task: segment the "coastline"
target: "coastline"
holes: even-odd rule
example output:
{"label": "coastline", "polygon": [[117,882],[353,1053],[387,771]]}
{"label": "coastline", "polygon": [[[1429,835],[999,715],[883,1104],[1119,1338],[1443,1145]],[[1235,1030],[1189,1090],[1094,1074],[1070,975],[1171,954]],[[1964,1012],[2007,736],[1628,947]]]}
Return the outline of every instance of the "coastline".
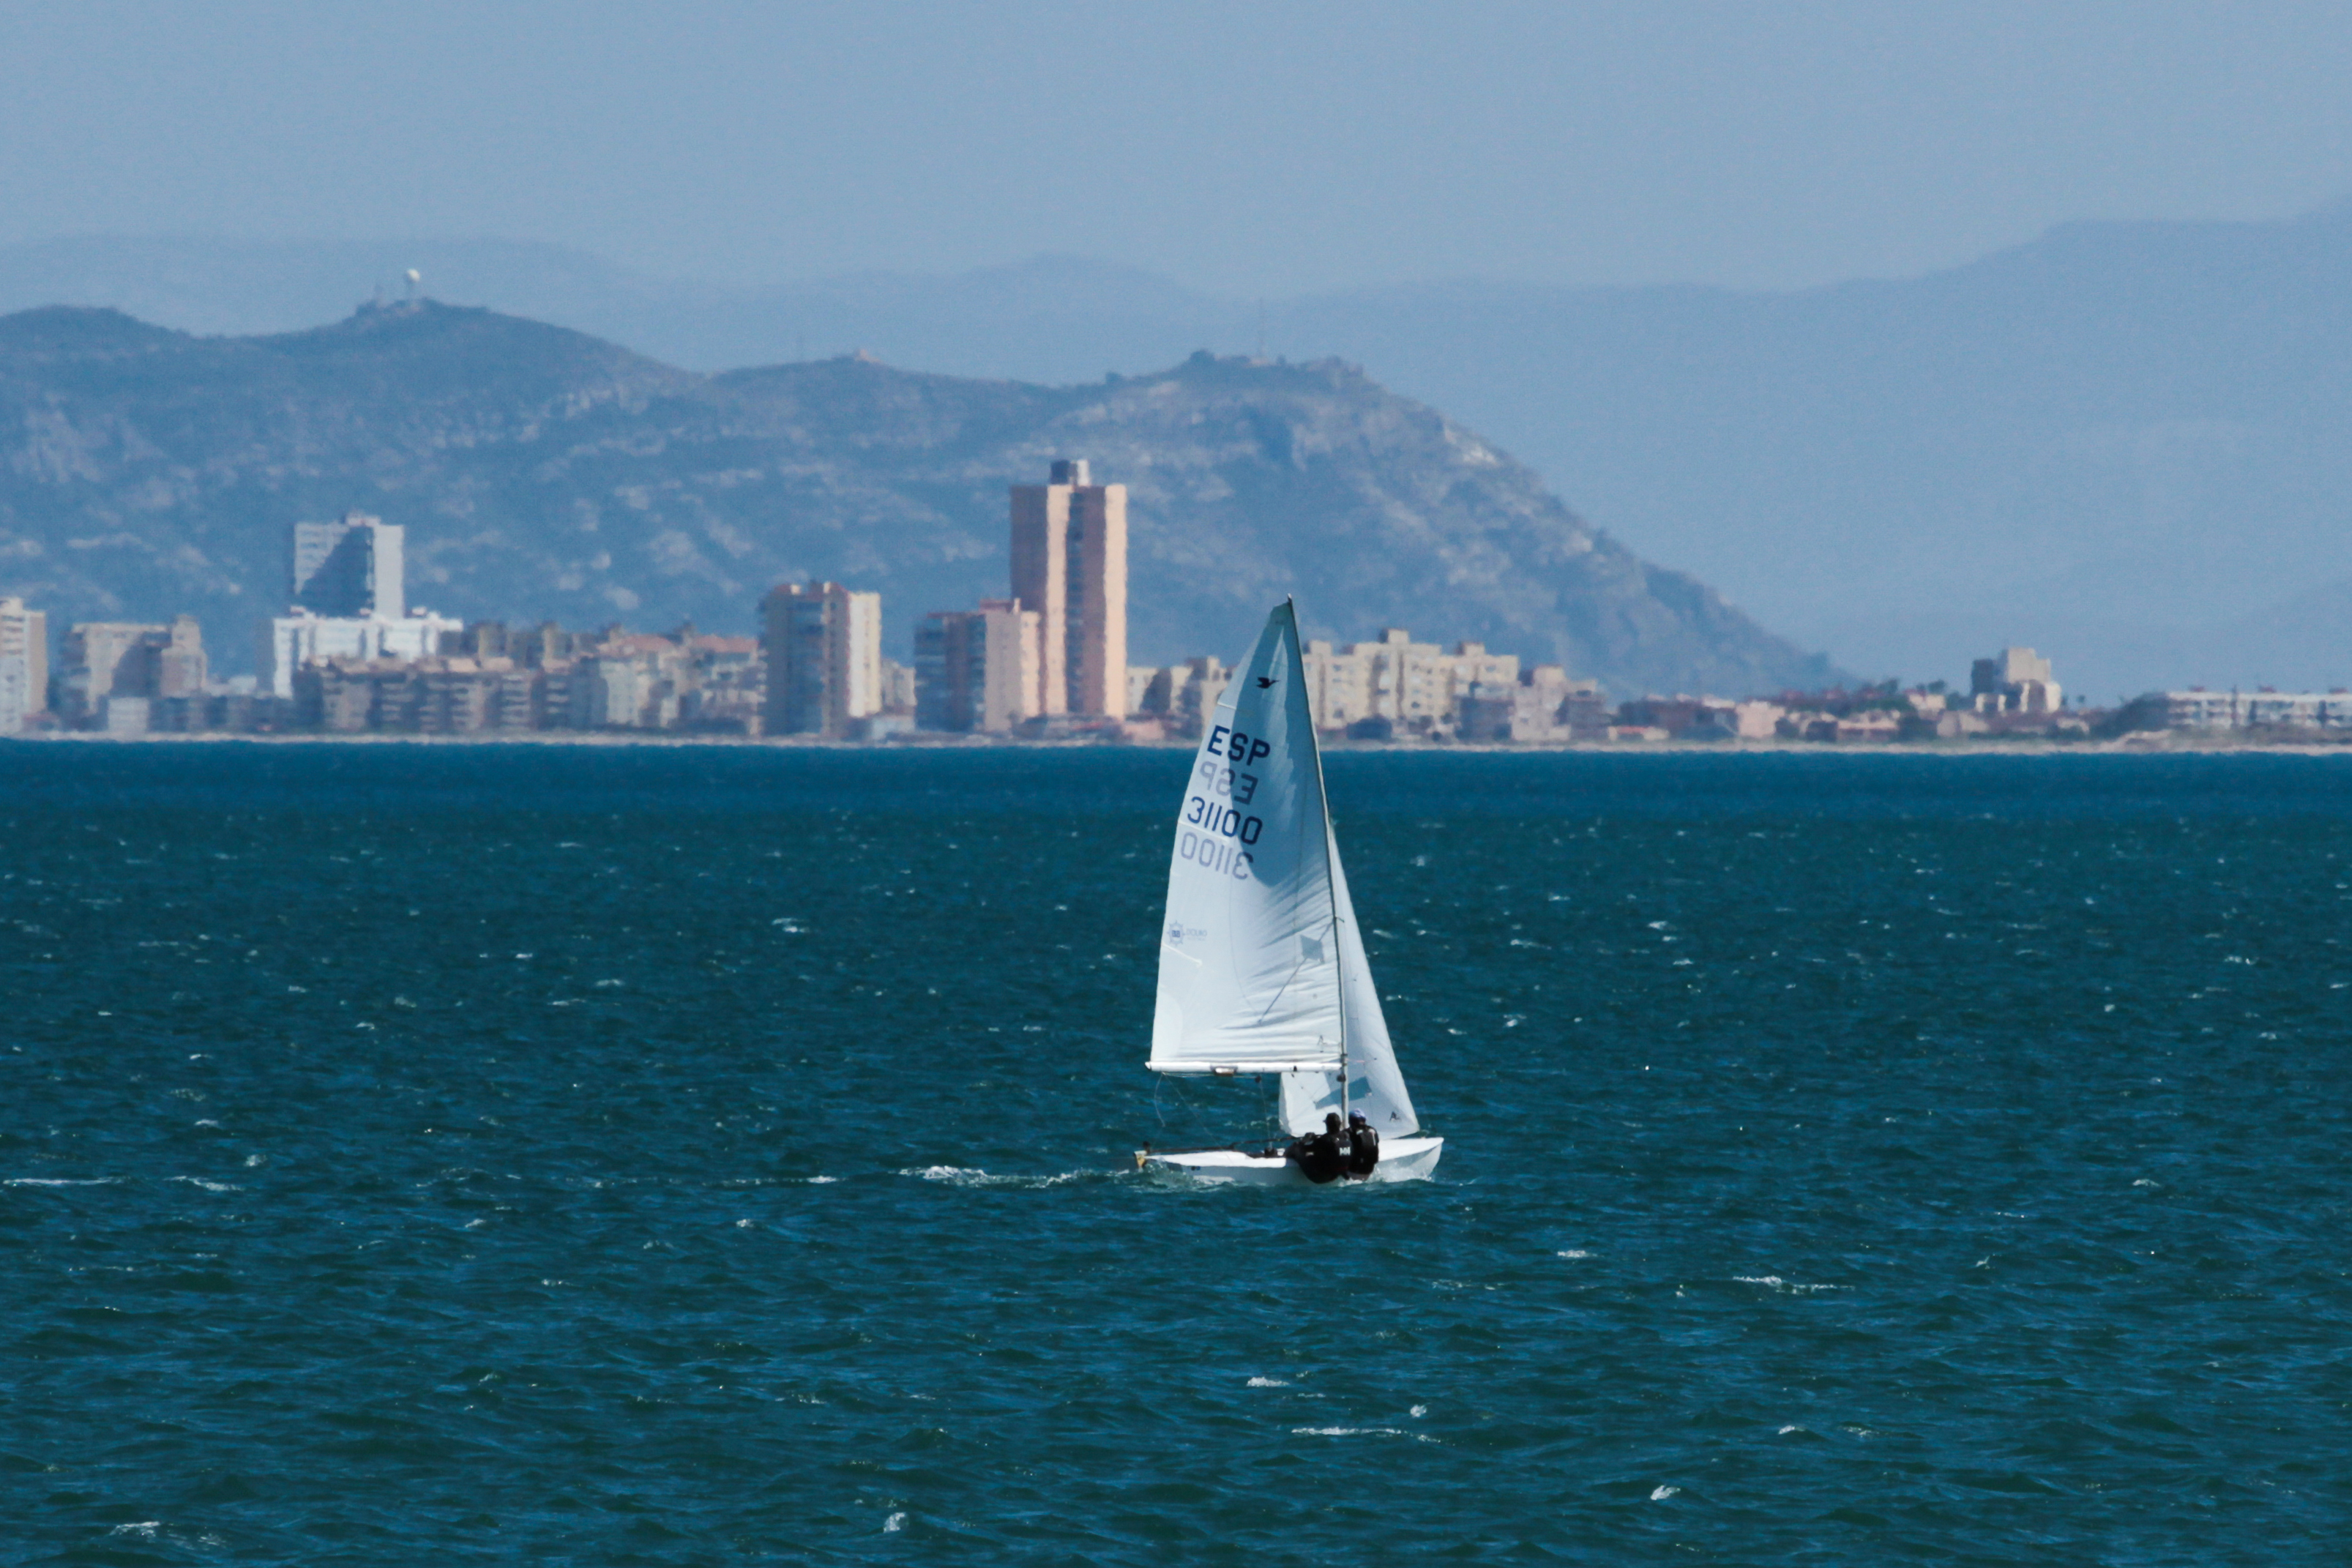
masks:
{"label": "coastline", "polygon": [[[2352,756],[2352,736],[2299,741],[2271,736],[2235,741],[2172,731],[2142,731],[2130,736],[2095,740],[1967,740],[1853,744],[1802,741],[1594,742],[1551,745],[1343,741],[1325,743],[1325,754],[1551,756],[1788,756],[1953,758],[2039,756],[2119,757],[2252,755]],[[47,731],[0,737],[0,742],[100,745],[249,744],[274,746],[457,746],[633,747],[836,752],[1026,751],[1093,752],[1123,750],[1191,752],[1198,742],[1189,740],[1025,739],[1003,736],[929,734],[919,740],[848,741],[814,738],[574,731],[498,731],[458,734],[200,731],[120,735],[90,731]]]}

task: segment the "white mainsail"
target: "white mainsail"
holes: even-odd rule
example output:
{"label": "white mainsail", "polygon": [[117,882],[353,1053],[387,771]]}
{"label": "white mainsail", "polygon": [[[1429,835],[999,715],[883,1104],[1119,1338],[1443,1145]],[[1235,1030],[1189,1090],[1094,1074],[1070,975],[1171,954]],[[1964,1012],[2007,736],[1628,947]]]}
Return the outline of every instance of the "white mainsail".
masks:
{"label": "white mainsail", "polygon": [[1163,1073],[1282,1074],[1284,1122],[1294,1133],[1319,1126],[1325,1110],[1339,1109],[1343,1060],[1350,1108],[1362,1110],[1382,1133],[1411,1133],[1417,1125],[1394,1060],[1331,835],[1293,608],[1287,602],[1274,610],[1245,663],[1234,671],[1203,737],[1180,811],[1171,869],[1150,1067]]}

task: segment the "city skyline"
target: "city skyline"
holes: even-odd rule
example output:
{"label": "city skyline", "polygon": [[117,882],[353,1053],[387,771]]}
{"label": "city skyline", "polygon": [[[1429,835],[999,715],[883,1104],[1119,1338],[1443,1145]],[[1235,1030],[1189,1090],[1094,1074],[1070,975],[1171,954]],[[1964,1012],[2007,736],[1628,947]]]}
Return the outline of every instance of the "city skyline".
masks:
{"label": "city skyline", "polygon": [[[1049,713],[1043,699],[1042,616],[1010,598],[920,618],[912,667],[880,657],[881,595],[824,583],[781,584],[763,599],[761,638],[704,635],[688,625],[669,635],[455,623],[420,613],[405,618],[421,648],[341,646],[350,628],[383,630],[385,616],[288,617],[315,633],[283,693],[246,678],[209,679],[199,624],[74,623],[65,628],[47,710],[30,699],[45,652],[44,616],[16,598],[0,598],[0,735],[75,729],[128,740],[152,734],[387,733],[454,736],[571,731],[870,742],[959,737],[1187,742],[1204,732],[1230,672],[1215,655],[1124,670],[1122,711],[1129,715]],[[1344,646],[1312,638],[1301,649],[1310,710],[1330,742],[1547,746],[1725,743],[2145,742],[2175,734],[2232,744],[2352,739],[2352,693],[2187,689],[2147,692],[2108,710],[2069,702],[2051,659],[2015,645],[1974,661],[1965,695],[1940,681],[1738,699],[1654,692],[1610,705],[1592,680],[1465,641],[1448,650],[1391,626],[1377,638]],[[341,546],[311,532],[313,566]],[[1017,495],[1012,525],[1025,526]]]}
{"label": "city skyline", "polygon": [[[1230,673],[1213,654],[1158,667],[1124,664],[1126,489],[1095,481],[1088,458],[1055,458],[1045,485],[1012,483],[1005,492],[1012,584],[1044,602],[984,598],[971,611],[929,611],[915,623],[911,665],[883,657],[884,595],[826,580],[779,583],[760,600],[757,639],[703,635],[688,623],[666,637],[610,625],[594,634],[457,621],[404,603],[404,529],[358,510],[288,528],[285,584],[292,613],[262,620],[263,678],[211,679],[199,623],[72,622],[63,629],[56,676],[43,684],[47,616],[15,596],[0,598],[0,734],[58,726],[127,738],[154,733],[656,731],[877,742],[921,735],[1180,742],[1204,731]],[[2352,694],[2154,689],[2105,710],[2069,698],[2051,658],[2018,644],[1972,661],[1965,699],[1940,679],[1904,690],[1898,682],[1739,698],[1654,690],[1609,707],[1597,680],[1465,639],[1448,650],[1392,625],[1368,642],[1307,638],[1300,651],[1313,721],[1333,740],[1554,746],[1675,741],[1865,743],[2118,738],[2144,732],[2317,736],[2352,731]]]}

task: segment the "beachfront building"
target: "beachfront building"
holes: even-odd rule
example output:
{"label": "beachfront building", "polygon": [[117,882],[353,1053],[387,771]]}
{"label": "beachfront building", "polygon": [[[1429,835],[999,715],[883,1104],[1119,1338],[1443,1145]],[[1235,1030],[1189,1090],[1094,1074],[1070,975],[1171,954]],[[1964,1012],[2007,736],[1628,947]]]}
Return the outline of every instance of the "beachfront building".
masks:
{"label": "beachfront building", "polygon": [[298,668],[285,721],[294,727],[341,732],[381,731],[435,734],[571,730],[624,731],[690,730],[707,733],[759,733],[761,686],[758,644],[751,638],[703,637],[686,627],[671,637],[630,633],[614,627],[598,634],[572,634],[545,624],[528,632],[509,632],[499,623],[484,622],[464,629],[451,653],[420,658],[324,658]]}
{"label": "beachfront building", "polygon": [[1302,651],[1311,707],[1318,727],[1331,731],[1372,722],[1392,732],[1423,733],[1454,727],[1463,700],[1479,690],[1491,694],[1517,684],[1520,671],[1517,656],[1490,654],[1482,643],[1461,641],[1450,653],[1437,645],[1414,642],[1404,628],[1389,627],[1377,641],[1356,643],[1341,649],[1323,640],[1309,641]]}
{"label": "beachfront building", "polygon": [[2279,691],[2266,687],[2252,690],[2210,690],[2200,688],[2146,693],[2126,705],[2116,716],[2116,726],[2122,731],[2170,730],[2210,732],[2261,729],[2342,731],[2352,731],[2352,693],[2338,689],[2324,693]]}
{"label": "beachfront building", "polygon": [[27,609],[20,596],[0,596],[0,734],[20,733],[28,720],[44,711],[47,704],[47,638],[46,613]]}
{"label": "beachfront building", "polygon": [[761,734],[766,671],[756,637],[685,635],[688,684],[681,698],[678,721],[683,728],[704,732],[755,735]]}
{"label": "beachfront building", "polygon": [[914,713],[919,728],[950,732],[1004,733],[1043,711],[1044,642],[1043,616],[1015,599],[983,600],[973,612],[932,612],[917,624],[914,651]]}
{"label": "beachfront building", "polygon": [[864,727],[858,722],[882,712],[879,593],[854,592],[832,582],[780,584],[761,601],[762,645],[767,674],[764,723],[768,734],[798,734],[845,740]]}
{"label": "beachfront building", "polygon": [[69,627],[60,647],[58,704],[61,718],[73,726],[128,734],[145,733],[156,701],[203,698],[206,682],[206,660],[198,621],[183,615],[167,624],[79,623]]}
{"label": "beachfront building", "polygon": [[1600,738],[1610,723],[1610,716],[1596,681],[1570,677],[1562,665],[1538,665],[1519,672],[1515,681],[1472,682],[1458,699],[1454,723],[1457,738],[1466,742],[1557,744]]}
{"label": "beachfront building", "polygon": [[1992,658],[1974,660],[1971,674],[1972,704],[1978,711],[2039,714],[2058,712],[2063,705],[2063,688],[2054,679],[2051,661],[2030,647],[2011,647]]}
{"label": "beachfront building", "polygon": [[308,665],[333,660],[345,662],[414,661],[437,657],[458,647],[466,629],[460,622],[423,610],[401,616],[375,615],[325,617],[299,608],[293,614],[265,621],[259,652],[262,690],[280,698],[291,699],[297,672]]}

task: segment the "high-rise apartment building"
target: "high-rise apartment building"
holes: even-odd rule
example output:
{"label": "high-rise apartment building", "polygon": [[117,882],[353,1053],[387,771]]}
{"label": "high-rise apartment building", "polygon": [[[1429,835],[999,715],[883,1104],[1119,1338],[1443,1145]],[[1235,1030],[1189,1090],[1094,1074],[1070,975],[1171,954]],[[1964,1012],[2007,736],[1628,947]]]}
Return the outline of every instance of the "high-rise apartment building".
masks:
{"label": "high-rise apartment building", "polygon": [[1042,660],[1041,616],[1015,600],[983,600],[974,612],[933,612],[918,624],[915,641],[916,716],[919,727],[939,731],[1002,733],[1041,711]]}
{"label": "high-rise apartment building", "polygon": [[47,661],[46,613],[26,609],[20,597],[0,597],[0,735],[20,732],[26,719],[47,708]]}
{"label": "high-rise apartment building", "polygon": [[1011,487],[1011,552],[1013,597],[1040,615],[1042,712],[1123,718],[1127,706],[1127,493],[1124,485],[1094,485],[1085,459],[1055,461],[1048,485]]}
{"label": "high-rise apartment building", "polygon": [[326,617],[404,616],[404,530],[353,510],[335,522],[296,522],[290,538],[289,601],[292,605]]}
{"label": "high-rise apartment building", "polygon": [[404,598],[404,530],[354,510],[333,522],[298,522],[289,534],[289,577],[290,613],[261,623],[259,653],[261,682],[268,692],[283,700],[294,698],[296,676],[305,666],[331,659],[413,661],[438,657],[462,641],[461,623],[422,610],[410,614]]}
{"label": "high-rise apartment building", "polygon": [[853,722],[881,711],[880,594],[851,591],[826,581],[809,584],[789,584],[773,588],[761,603],[762,643],[768,682],[762,719],[770,734],[809,734],[838,739],[849,736]]}

